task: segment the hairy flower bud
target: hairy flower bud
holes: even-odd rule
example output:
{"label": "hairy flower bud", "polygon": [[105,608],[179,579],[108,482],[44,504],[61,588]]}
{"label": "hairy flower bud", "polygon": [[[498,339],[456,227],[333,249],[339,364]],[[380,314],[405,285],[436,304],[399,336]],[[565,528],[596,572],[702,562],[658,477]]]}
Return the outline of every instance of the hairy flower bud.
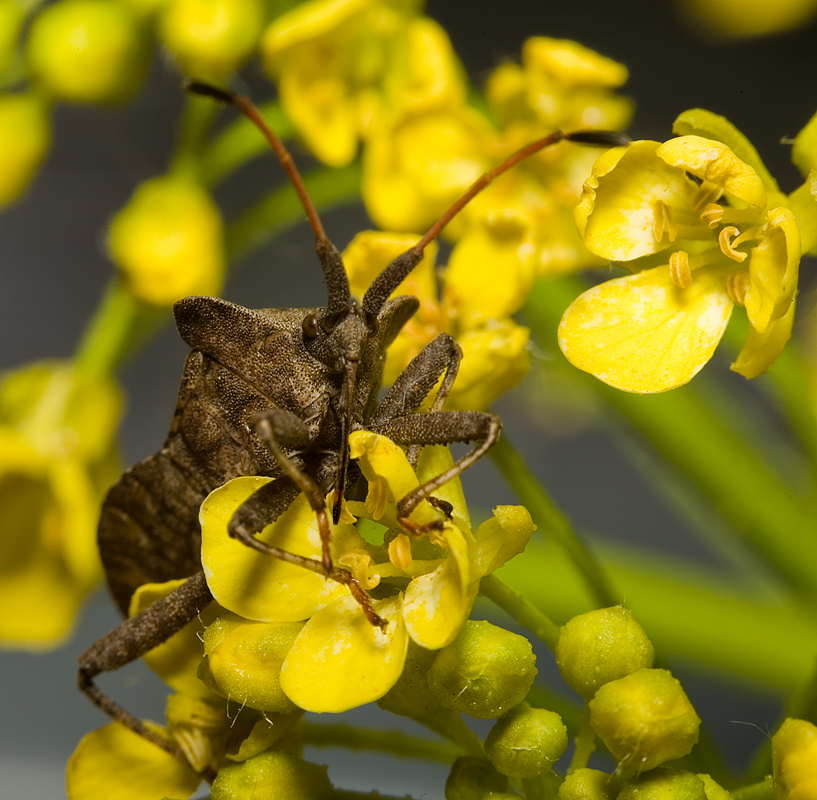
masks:
{"label": "hairy flower bud", "polygon": [[617,800],[707,800],[704,782],[696,775],[685,771],[665,769],[658,769],[626,782],[618,796]]}
{"label": "hairy flower bud", "polygon": [[613,775],[609,775],[599,770],[587,768],[580,768],[568,774],[558,790],[558,800],[616,800],[622,784],[620,779]]}
{"label": "hairy flower bud", "polygon": [[772,754],[775,800],[808,800],[817,796],[817,726],[805,720],[787,718],[772,739]]}
{"label": "hairy flower bud", "polygon": [[544,709],[532,708],[523,703],[509,712],[496,722],[485,741],[486,754],[499,772],[513,778],[534,778],[549,770],[554,762],[564,753],[568,744],[567,730],[558,714]]}
{"label": "hairy flower bud", "polygon": [[244,800],[251,797],[255,800],[320,800],[329,796],[332,790],[326,767],[308,762],[287,753],[277,752],[266,752],[241,763],[221,768],[212,786],[210,797],[214,800]]}
{"label": "hairy flower bud", "polygon": [[645,667],[651,667],[654,659],[654,648],[643,629],[624,606],[617,606],[596,610],[573,617],[561,629],[555,652],[557,665],[566,683],[588,701],[603,684],[623,677]]}
{"label": "hairy flower bud", "polygon": [[274,623],[260,623],[248,622],[232,614],[224,614],[204,631],[204,659],[199,676],[209,685],[224,696],[248,707],[273,713],[291,713],[297,708],[282,691],[280,683],[281,666],[295,639],[303,627],[303,623],[294,622]]}
{"label": "hairy flower bud", "polygon": [[665,762],[688,754],[698,739],[700,720],[678,681],[668,671],[660,669],[642,669],[623,678],[604,684],[589,703],[591,725],[621,766],[641,772],[652,769]]}
{"label": "hairy flower bud", "polygon": [[452,765],[445,787],[445,800],[481,800],[487,796],[494,798],[508,790],[509,785],[507,777],[499,773],[488,759],[468,756],[461,756],[456,759]]}
{"label": "hairy flower bud", "polygon": [[490,719],[498,717],[521,702],[527,694],[537,673],[534,656],[530,643],[523,637],[483,621],[469,621],[451,644],[440,650],[428,673],[428,686],[443,706],[479,719]]}
{"label": "hairy flower bud", "polygon": [[111,0],[59,0],[43,10],[32,22],[26,53],[31,74],[55,99],[78,103],[105,103],[123,101],[132,95],[141,83],[148,64],[149,47],[145,32],[134,13],[125,4]]}

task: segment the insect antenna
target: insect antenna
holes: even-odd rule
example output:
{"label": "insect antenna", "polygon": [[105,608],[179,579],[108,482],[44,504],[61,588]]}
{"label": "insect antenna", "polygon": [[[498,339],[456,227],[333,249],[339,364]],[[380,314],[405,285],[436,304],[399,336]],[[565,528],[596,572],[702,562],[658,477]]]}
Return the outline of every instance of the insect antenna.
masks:
{"label": "insect antenna", "polygon": [[486,172],[475,181],[430,228],[413,247],[396,257],[373,281],[364,295],[362,306],[367,313],[376,316],[381,307],[399,284],[421,260],[425,247],[432,241],[437,238],[448,224],[475,196],[506,171],[537,152],[562,141],[571,141],[576,143],[606,147],[624,146],[631,140],[623,134],[609,131],[582,130],[569,133],[556,131],[523,147],[492,169]]}
{"label": "insect antenna", "polygon": [[309,224],[315,236],[315,247],[324,275],[328,295],[327,312],[329,321],[343,315],[348,308],[351,296],[347,275],[339,252],[332,242],[328,239],[317,211],[309,195],[300,172],[288,150],[281,140],[266,123],[258,109],[248,97],[205,83],[191,80],[184,82],[183,88],[186,92],[210,98],[235,108],[259,129],[278,158],[303,207]]}

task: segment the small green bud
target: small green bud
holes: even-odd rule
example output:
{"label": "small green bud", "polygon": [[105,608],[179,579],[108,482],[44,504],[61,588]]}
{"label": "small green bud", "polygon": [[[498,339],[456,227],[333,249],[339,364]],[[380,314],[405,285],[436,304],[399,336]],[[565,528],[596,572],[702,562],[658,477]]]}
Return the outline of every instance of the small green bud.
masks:
{"label": "small green bud", "polygon": [[30,94],[9,94],[0,96],[0,207],[12,202],[22,193],[32,178],[49,149],[51,136],[48,109],[42,101]]}
{"label": "small green bud", "polygon": [[31,74],[55,99],[78,103],[105,103],[122,101],[130,97],[142,82],[148,64],[149,48],[145,32],[134,13],[125,4],[112,0],[59,0],[43,10],[32,22],[26,53]]}
{"label": "small green bud", "polygon": [[591,725],[621,766],[641,772],[649,770],[665,762],[688,754],[698,739],[700,720],[678,681],[668,671],[660,669],[642,669],[623,678],[604,684],[589,703]]}
{"label": "small green bud", "polygon": [[512,778],[534,778],[551,769],[552,765],[564,752],[568,745],[567,730],[558,714],[544,709],[533,708],[522,704],[498,720],[489,733],[485,743],[486,754],[499,772]]}
{"label": "small green bud", "polygon": [[443,706],[479,719],[492,719],[498,717],[524,700],[536,676],[535,658],[530,643],[523,637],[483,621],[468,621],[454,641],[439,651],[428,673],[427,679],[430,690]]}
{"label": "small green bud", "polygon": [[581,768],[567,775],[564,781],[560,786],[558,792],[558,800],[616,800],[622,785],[621,780],[617,776],[607,774],[598,770],[587,768]]}
{"label": "small green bud", "polygon": [[199,672],[200,678],[209,686],[231,700],[254,709],[275,713],[291,713],[298,709],[281,690],[280,673],[283,662],[303,626],[303,622],[268,623],[247,621],[233,614],[224,614],[216,619],[203,633],[205,657]]}
{"label": "small green bud", "polygon": [[445,800],[481,800],[489,795],[493,800],[495,796],[508,791],[509,785],[508,778],[498,772],[488,759],[468,756],[457,757],[452,766],[445,787]]}
{"label": "small green bud", "polygon": [[573,617],[562,627],[555,651],[557,665],[566,683],[586,700],[591,699],[600,686],[646,667],[652,667],[654,659],[654,648],[643,629],[624,606],[617,606],[596,610]]}
{"label": "small green bud", "polygon": [[686,771],[665,769],[658,769],[626,782],[618,796],[618,800],[707,800],[704,783],[697,775]]}
{"label": "small green bud", "polygon": [[377,703],[381,708],[391,713],[415,719],[425,719],[439,714],[442,710],[439,702],[428,688],[427,677],[430,667],[437,654],[418,645],[410,640],[403,672],[395,685]]}
{"label": "small green bud", "polygon": [[167,49],[174,55],[184,73],[198,77],[213,80],[222,79],[239,68],[244,61],[251,55],[259,40],[263,24],[264,10],[260,0],[171,0],[160,13],[159,24],[159,35]]}
{"label": "small green bud", "polygon": [[327,767],[304,761],[293,755],[280,752],[266,752],[239,764],[223,767],[212,784],[210,796],[213,800],[245,800],[251,796],[254,800],[320,800],[330,795],[332,788],[327,772]]}

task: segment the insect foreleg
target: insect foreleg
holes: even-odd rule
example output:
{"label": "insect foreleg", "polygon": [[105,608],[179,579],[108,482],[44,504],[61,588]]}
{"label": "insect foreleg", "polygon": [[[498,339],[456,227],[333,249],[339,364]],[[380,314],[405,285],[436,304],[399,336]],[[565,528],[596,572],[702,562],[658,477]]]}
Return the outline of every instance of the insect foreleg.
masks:
{"label": "insect foreleg", "polygon": [[168,595],[119,625],[88,648],[78,659],[78,684],[80,689],[102,711],[186,764],[187,760],[179,746],[146,727],[142,721],[122,708],[96,686],[93,679],[100,673],[114,671],[136,660],[180,630],[200,613],[213,599],[202,573],[197,573]]}

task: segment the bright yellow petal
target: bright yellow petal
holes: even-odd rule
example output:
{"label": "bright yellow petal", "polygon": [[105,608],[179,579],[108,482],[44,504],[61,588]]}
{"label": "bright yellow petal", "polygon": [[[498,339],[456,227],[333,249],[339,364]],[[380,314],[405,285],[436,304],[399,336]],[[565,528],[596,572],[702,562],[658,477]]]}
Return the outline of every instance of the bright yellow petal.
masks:
{"label": "bright yellow petal", "polygon": [[559,344],[564,354],[572,364],[616,388],[637,393],[648,393],[665,391],[687,383],[711,357],[724,332],[731,312],[732,304],[726,292],[724,277],[716,270],[697,269],[690,287],[681,289],[671,281],[668,267],[661,267],[602,283],[581,295],[566,311],[559,326]]}
{"label": "bright yellow petal", "polygon": [[374,626],[366,619],[355,599],[348,595],[315,614],[307,623],[286,658],[281,674],[281,686],[291,700],[306,711],[338,713],[379,699],[393,686],[402,672],[408,645],[408,637],[401,613],[401,597],[375,603],[375,611],[389,623],[385,631]]}
{"label": "bright yellow petal", "polygon": [[441,565],[432,572],[412,579],[406,591],[403,606],[403,617],[409,634],[414,641],[427,649],[436,650],[445,646],[454,640],[467,619],[478,591],[479,576],[472,576],[469,557],[470,551],[468,540],[456,526],[447,523],[443,535],[450,552]]}
{"label": "bright yellow petal", "polygon": [[704,180],[712,181],[728,193],[759,210],[766,205],[766,193],[761,179],[753,169],[739,158],[724,143],[694,135],[688,135],[672,139],[657,148],[656,155],[668,164],[682,170],[687,171]]}
{"label": "bright yellow petal", "polygon": [[[201,782],[201,777],[168,753],[118,723],[113,723],[90,733],[82,739],[67,765],[66,780],[69,800],[162,800],[168,798],[184,800],[193,794]],[[152,726],[159,734],[164,732],[157,726]]]}
{"label": "bright yellow petal", "polygon": [[326,34],[330,34],[349,20],[362,13],[371,5],[370,0],[310,0],[300,4],[286,13],[279,16],[265,31],[261,47],[264,57],[274,58],[291,48],[300,46]]}
{"label": "bright yellow petal", "polygon": [[[425,446],[421,452],[417,468],[417,477],[420,482],[424,482],[437,476],[453,465],[454,461],[451,453],[448,447],[441,445],[437,446]],[[463,493],[460,479],[456,477],[445,484],[434,492],[435,496],[452,504],[453,510],[452,515],[460,519],[470,528],[470,517]]]}
{"label": "bright yellow petal", "polygon": [[[285,563],[273,557],[254,550],[228,535],[228,524],[234,512],[252,493],[271,479],[261,477],[242,477],[234,480],[210,494],[203,504],[200,517],[202,525],[202,564],[209,587],[221,606],[247,619],[262,621],[293,621],[302,620],[348,591],[342,586],[302,567]],[[321,559],[321,547],[316,518],[305,497],[301,494],[275,523],[264,529],[257,537],[264,542],[312,559]],[[348,548],[345,537],[351,536],[357,546],[356,533],[352,527],[341,524],[334,528],[333,542],[344,553]]]}
{"label": "bright yellow petal", "polygon": [[663,250],[673,242],[672,227],[656,225],[656,220],[668,217],[677,226],[700,225],[700,220],[691,208],[691,197],[697,186],[681,170],[671,167],[655,154],[659,143],[645,140],[631,143],[627,148],[615,148],[602,155],[594,166],[592,176],[585,181],[575,217],[582,239],[590,251],[603,258],[615,261],[627,261]]}
{"label": "bright yellow petal", "polygon": [[752,325],[759,334],[764,334],[770,325],[787,313],[793,301],[797,286],[800,258],[800,232],[795,217],[788,209],[781,207],[770,211],[757,246],[752,249],[749,259],[749,285],[745,301],[746,310]]}
{"label": "bright yellow petal", "polygon": [[523,47],[523,63],[526,70],[541,71],[567,88],[591,85],[610,88],[616,88],[625,83],[628,77],[628,72],[625,66],[601,55],[590,49],[570,40],[561,40],[544,37],[531,37],[526,40]]}
{"label": "bright yellow petal", "polygon": [[[198,677],[197,672],[203,653],[201,634],[212,621],[220,610],[216,603],[211,603],[205,608],[200,610],[199,615],[166,641],[150,651],[143,656],[145,662],[166,683],[178,693],[203,698],[213,698],[213,694]],[[130,601],[129,616],[133,616],[169,594],[184,583],[185,579],[158,584],[144,584],[135,591]]]}
{"label": "bright yellow petal", "polygon": [[533,532],[537,529],[528,510],[521,506],[499,506],[494,509],[494,516],[482,524],[475,533],[476,545],[476,555],[474,559],[474,565],[481,575],[489,574],[523,551],[527,545]]}
{"label": "bright yellow petal", "polygon": [[777,359],[791,336],[796,303],[792,302],[786,314],[780,319],[769,326],[763,334],[758,333],[754,328],[750,326],[746,341],[735,362],[731,365],[731,369],[748,378],[753,378],[765,373]]}

